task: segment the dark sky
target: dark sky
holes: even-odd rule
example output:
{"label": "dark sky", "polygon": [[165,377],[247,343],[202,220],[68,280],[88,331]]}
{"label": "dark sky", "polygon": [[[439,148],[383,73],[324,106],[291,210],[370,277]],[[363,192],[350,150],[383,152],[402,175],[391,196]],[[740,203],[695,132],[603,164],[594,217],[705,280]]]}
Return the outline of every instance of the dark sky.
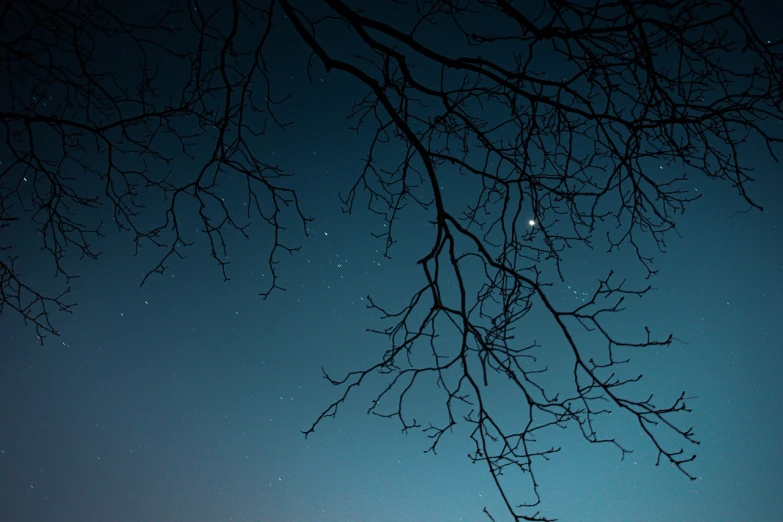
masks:
{"label": "dark sky", "polygon": [[[465,456],[471,448],[464,429],[445,439],[437,456],[422,453],[429,443],[419,431],[401,435],[398,422],[365,415],[376,388],[364,386],[307,440],[301,434],[340,393],[321,377],[321,366],[337,375],[373,363],[387,347],[385,338],[364,331],[385,326],[366,306],[367,294],[393,307],[405,301],[423,278],[415,263],[433,240],[419,213],[403,219],[392,261],[382,257],[383,243],[370,235],[383,228],[383,220],[364,211],[343,215],[338,196],[357,176],[367,139],[349,131],[345,116],[355,93],[344,76],[326,75],[307,87],[301,63],[279,63],[276,81],[296,94],[283,113],[296,123],[284,132],[273,131],[266,146],[295,178],[305,212],[315,218],[298,254],[283,257],[278,271],[286,291],[261,299],[268,276],[269,229],[253,223],[249,240],[230,235],[230,281],[224,282],[203,241],[190,248],[188,258],[138,286],[155,253],[148,250],[136,258],[129,235],[110,232],[100,244],[101,260],[78,262],[80,277],[73,284],[74,314],[52,316],[61,334],[40,345],[34,331],[10,313],[0,318],[0,521],[327,521],[480,520],[485,505],[502,521],[507,516],[487,472]],[[765,210],[736,214],[743,206],[729,185],[695,177],[688,187],[704,194],[678,222],[679,235],[668,237],[668,252],[656,258],[655,290],[615,319],[620,326],[648,325],[656,332],[672,332],[680,342],[634,354],[633,368],[645,372],[644,389],[674,397],[682,390],[698,397],[686,422],[696,427],[698,458],[689,469],[699,478],[692,483],[669,465],[655,466],[656,453],[629,418],[605,424],[635,452],[621,460],[617,449],[586,444],[575,429],[547,433],[563,450],[537,469],[545,513],[565,521],[726,521],[783,519],[782,381],[783,219],[781,166],[750,150],[757,171],[751,194]],[[639,267],[628,254],[610,255],[576,249],[568,253],[565,284],[552,290],[561,303],[582,299],[612,267],[628,278],[639,277]],[[40,275],[41,288],[60,288],[44,258],[37,257],[36,246],[14,239],[27,256],[25,272]],[[550,350],[558,349],[556,334],[534,319],[520,329]],[[444,190],[457,198],[467,195],[457,177],[444,179]],[[420,415],[439,406],[430,396],[411,406]],[[501,408],[513,415],[515,403],[509,399]]]}

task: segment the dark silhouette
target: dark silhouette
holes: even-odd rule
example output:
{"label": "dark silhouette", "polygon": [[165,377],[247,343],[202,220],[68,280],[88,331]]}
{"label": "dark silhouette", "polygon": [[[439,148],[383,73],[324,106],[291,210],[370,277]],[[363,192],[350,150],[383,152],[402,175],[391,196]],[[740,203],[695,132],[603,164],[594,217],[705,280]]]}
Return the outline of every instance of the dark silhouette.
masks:
{"label": "dark silhouette", "polygon": [[[665,2],[626,0],[618,2],[463,0],[369,2],[364,12],[342,1],[174,2],[166,9],[121,9],[95,1],[9,0],[0,9],[0,130],[3,152],[0,180],[0,249],[0,306],[34,324],[41,339],[54,333],[52,310],[71,311],[67,293],[48,293],[23,270],[17,252],[29,237],[51,254],[57,274],[73,278],[65,254],[97,259],[92,243],[106,221],[131,234],[137,248],[153,245],[162,253],[143,280],[183,254],[193,240],[181,228],[182,220],[197,218],[225,278],[228,259],[225,232],[261,218],[275,233],[267,262],[273,278],[263,297],[276,289],[279,254],[295,252],[298,230],[306,235],[308,219],[282,167],[259,152],[266,125],[286,126],[275,113],[288,94],[275,92],[273,58],[304,45],[312,54],[301,66],[346,76],[366,91],[351,112],[357,130],[373,137],[364,166],[342,201],[348,213],[360,202],[387,220],[381,239],[390,256],[398,220],[406,205],[415,204],[431,216],[433,244],[417,261],[424,283],[402,310],[388,310],[368,299],[388,322],[389,349],[372,366],[329,380],[343,391],[304,434],[311,434],[365,379],[381,379],[381,391],[368,412],[398,419],[404,430],[420,428],[429,435],[434,453],[443,435],[462,422],[469,425],[476,450],[468,456],[488,469],[514,520],[541,520],[535,463],[559,450],[546,444],[546,429],[576,424],[587,441],[615,445],[623,456],[631,450],[594,430],[594,418],[612,409],[622,411],[645,433],[660,457],[693,480],[686,467],[697,439],[674,415],[688,411],[685,392],[664,403],[634,399],[624,386],[642,375],[622,376],[625,348],[670,345],[673,336],[655,337],[648,328],[636,341],[617,336],[605,321],[630,296],[643,296],[650,287],[631,288],[610,273],[580,306],[557,306],[547,291],[571,247],[632,248],[649,275],[654,274],[652,251],[665,249],[665,237],[696,194],[687,184],[697,175],[730,183],[749,207],[759,207],[744,190],[751,179],[743,155],[751,142],[772,155],[780,139],[782,62],[779,43],[760,38],[737,1],[688,0]],[[547,311],[568,349],[571,386],[552,390],[534,356],[535,340],[515,338],[514,330],[535,307]],[[443,420],[421,423],[405,415],[404,399],[425,378],[435,380],[444,397]],[[501,420],[484,399],[488,388],[500,378],[518,390],[520,419]],[[472,204],[450,199],[441,185],[446,171],[476,188]],[[228,186],[244,186],[248,213],[240,221],[220,196]],[[530,492],[509,491],[502,480],[512,469],[530,480]],[[457,332],[462,343],[448,346],[435,339],[442,328]],[[180,158],[199,163],[197,170],[173,169]],[[378,164],[384,149],[399,160],[394,166]],[[592,356],[598,338],[606,350]],[[591,337],[590,348],[577,339]]]}

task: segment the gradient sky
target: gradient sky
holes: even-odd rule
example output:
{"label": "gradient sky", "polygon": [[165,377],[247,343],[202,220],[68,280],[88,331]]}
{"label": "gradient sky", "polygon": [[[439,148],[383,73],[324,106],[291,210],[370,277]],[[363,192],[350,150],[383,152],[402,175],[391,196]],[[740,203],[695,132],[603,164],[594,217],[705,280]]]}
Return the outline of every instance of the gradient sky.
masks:
{"label": "gradient sky", "polygon": [[[484,505],[501,521],[508,518],[485,468],[470,464],[465,430],[446,438],[437,456],[422,453],[428,440],[420,433],[401,434],[398,423],[365,415],[374,387],[364,388],[307,439],[301,434],[340,393],[321,377],[321,366],[336,374],[374,362],[387,347],[385,339],[364,330],[385,325],[365,306],[367,293],[390,305],[404,301],[423,277],[414,265],[431,240],[418,217],[407,219],[391,262],[381,255],[383,244],[372,236],[384,223],[365,212],[342,214],[338,196],[356,177],[367,141],[349,131],[344,116],[355,94],[347,80],[334,74],[303,88],[303,65],[291,62],[289,75],[279,63],[279,83],[298,94],[284,112],[296,125],[269,138],[269,149],[296,177],[305,211],[316,218],[300,252],[281,263],[280,274],[287,291],[262,300],[270,231],[253,224],[248,241],[232,236],[230,281],[224,282],[203,241],[192,248],[188,258],[139,287],[153,252],[134,257],[129,236],[109,234],[100,245],[101,260],[77,264],[81,276],[73,285],[74,314],[52,317],[61,334],[40,345],[33,331],[10,313],[0,317],[0,521],[328,521],[481,520]],[[538,468],[544,513],[564,521],[783,521],[783,416],[783,327],[783,216],[781,166],[750,152],[759,164],[751,194],[765,210],[736,215],[743,207],[729,186],[694,177],[690,187],[705,194],[678,222],[680,237],[670,236],[668,253],[658,257],[654,292],[631,305],[617,320],[674,334],[681,342],[635,355],[633,368],[645,371],[645,388],[675,397],[682,390],[698,396],[687,424],[693,424],[701,444],[691,471],[699,477],[692,483],[670,466],[655,467],[656,453],[627,418],[606,425],[635,451],[623,461],[613,448],[587,445],[573,428],[551,436],[564,449]],[[573,251],[566,266],[567,284],[557,290],[562,301],[581,299],[611,267],[634,278],[640,270],[628,257]],[[41,285],[51,285],[51,266],[28,245],[25,272],[40,274]],[[545,346],[555,335],[533,322],[524,331]],[[446,180],[446,190],[459,197],[461,187]],[[425,412],[432,405],[424,397],[415,408]]]}

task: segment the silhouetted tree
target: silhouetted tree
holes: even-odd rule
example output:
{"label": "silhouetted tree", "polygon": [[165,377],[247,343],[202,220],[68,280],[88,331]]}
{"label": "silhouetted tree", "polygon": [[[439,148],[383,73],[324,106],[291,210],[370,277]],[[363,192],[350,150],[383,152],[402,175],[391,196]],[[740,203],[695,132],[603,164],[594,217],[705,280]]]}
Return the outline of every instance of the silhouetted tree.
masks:
{"label": "silhouetted tree", "polygon": [[[700,0],[589,2],[573,0],[398,0],[371,2],[263,0],[202,3],[188,0],[125,10],[93,0],[64,1],[8,0],[0,12],[0,59],[4,96],[0,97],[0,133],[3,143],[0,197],[2,311],[14,310],[35,326],[40,337],[57,332],[50,321],[52,309],[71,310],[65,294],[44,293],[16,257],[22,243],[32,239],[52,255],[56,273],[72,279],[63,262],[68,252],[96,259],[90,240],[101,234],[101,209],[111,210],[111,223],[131,234],[136,246],[159,246],[162,255],[147,274],[160,273],[193,242],[181,229],[182,221],[198,218],[225,278],[228,256],[224,233],[260,218],[275,232],[267,263],[273,276],[265,297],[278,286],[276,267],[281,251],[294,252],[297,232],[286,232],[285,219],[297,221],[306,235],[308,221],[281,167],[260,155],[266,124],[285,126],[274,111],[287,95],[275,92],[271,59],[291,50],[279,41],[296,42],[313,52],[303,67],[344,75],[367,92],[351,110],[356,129],[372,137],[364,166],[342,202],[349,213],[360,199],[387,222],[380,237],[389,256],[403,207],[413,203],[429,214],[432,245],[417,261],[423,283],[403,309],[391,311],[369,300],[388,322],[389,347],[373,365],[329,380],[343,391],[304,434],[311,434],[364,380],[379,379],[382,387],[367,412],[398,419],[404,430],[422,428],[435,452],[443,435],[461,422],[469,425],[475,448],[469,457],[487,467],[511,515],[518,520],[541,520],[535,463],[559,449],[546,444],[545,430],[576,424],[587,442],[614,444],[623,456],[630,450],[595,430],[596,417],[615,408],[637,423],[663,460],[693,480],[685,465],[693,459],[694,432],[675,421],[675,414],[688,410],[684,392],[666,404],[635,398],[626,386],[642,376],[621,376],[628,349],[671,344],[672,336],[656,337],[648,329],[636,340],[618,336],[606,321],[629,296],[643,296],[650,287],[630,288],[610,272],[588,300],[576,306],[558,306],[548,292],[571,246],[631,248],[649,275],[654,273],[652,257],[696,193],[688,189],[687,180],[698,175],[730,183],[749,207],[759,207],[746,193],[750,173],[742,154],[748,141],[763,144],[774,159],[781,113],[781,52],[757,34],[738,0]],[[515,338],[514,332],[534,308],[546,311],[568,348],[571,383],[554,389],[534,357],[536,341]],[[420,423],[405,414],[404,401],[419,382],[436,382],[444,397],[444,420]],[[484,398],[501,379],[518,391],[519,419],[500,419]],[[237,183],[246,187],[247,216],[240,222],[220,194]],[[503,476],[513,469],[530,480],[530,494],[508,491]],[[475,190],[469,204],[443,191],[445,176]],[[456,333],[459,343],[438,342],[436,331]],[[399,158],[393,166],[378,163],[384,156]],[[599,356],[592,347],[599,338],[606,349]],[[175,143],[178,155],[163,154]]]}

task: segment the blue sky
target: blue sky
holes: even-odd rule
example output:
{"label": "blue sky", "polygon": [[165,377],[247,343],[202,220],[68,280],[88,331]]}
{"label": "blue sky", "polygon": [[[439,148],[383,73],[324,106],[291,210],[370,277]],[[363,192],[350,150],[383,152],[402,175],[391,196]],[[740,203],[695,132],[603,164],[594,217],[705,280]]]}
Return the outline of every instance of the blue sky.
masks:
{"label": "blue sky", "polygon": [[[429,442],[419,431],[401,435],[397,421],[365,415],[378,384],[364,386],[308,439],[301,434],[340,393],[321,377],[321,367],[336,374],[369,365],[386,350],[386,340],[364,330],[384,325],[367,305],[366,296],[391,305],[402,303],[423,280],[415,263],[432,241],[419,213],[406,214],[391,261],[382,256],[383,243],[370,235],[384,227],[381,219],[364,212],[342,214],[338,196],[356,178],[366,137],[349,132],[343,116],[354,95],[338,75],[304,88],[300,69],[297,76],[280,74],[280,84],[303,94],[287,112],[297,124],[270,137],[268,148],[294,173],[305,212],[315,217],[300,252],[283,260],[279,274],[286,291],[259,298],[269,277],[265,262],[271,238],[267,228],[251,224],[249,240],[230,236],[230,281],[224,282],[202,241],[166,272],[138,286],[155,253],[146,251],[135,258],[129,236],[110,233],[100,244],[100,261],[79,261],[80,278],[73,283],[74,314],[53,316],[61,335],[40,346],[33,330],[8,313],[0,317],[3,361],[0,367],[0,521],[166,520],[205,521],[435,521],[480,520],[485,505],[502,521],[507,516],[487,472],[465,456],[471,449],[464,426],[445,439],[437,455],[423,452]],[[669,346],[635,352],[628,373],[644,372],[638,395],[652,392],[673,399],[683,390],[697,398],[683,424],[695,425],[698,457],[689,469],[699,478],[692,483],[669,465],[655,466],[656,453],[631,420],[620,415],[605,418],[600,425],[635,451],[622,460],[616,448],[586,444],[574,428],[546,434],[563,449],[538,467],[543,512],[564,521],[693,521],[780,520],[783,515],[783,453],[779,449],[783,405],[781,303],[783,299],[783,213],[780,166],[749,150],[758,170],[751,194],[765,210],[736,215],[743,206],[728,185],[694,177],[688,187],[705,195],[683,215],[664,255],[656,256],[655,290],[613,320],[617,328],[649,327],[659,333],[672,332],[678,341]],[[642,274],[631,255],[573,250],[564,266],[567,282],[551,290],[560,303],[578,302],[610,268],[636,282]],[[557,363],[563,346],[546,323],[533,317],[519,329],[542,344],[541,358]],[[22,244],[26,270],[41,275],[41,285],[51,285],[50,268],[32,245]],[[425,388],[410,405],[413,412],[438,418],[440,402]],[[518,403],[501,388],[491,395],[504,415],[513,416]],[[455,200],[469,195],[456,176],[443,181]],[[226,199],[241,197],[229,189]]]}

